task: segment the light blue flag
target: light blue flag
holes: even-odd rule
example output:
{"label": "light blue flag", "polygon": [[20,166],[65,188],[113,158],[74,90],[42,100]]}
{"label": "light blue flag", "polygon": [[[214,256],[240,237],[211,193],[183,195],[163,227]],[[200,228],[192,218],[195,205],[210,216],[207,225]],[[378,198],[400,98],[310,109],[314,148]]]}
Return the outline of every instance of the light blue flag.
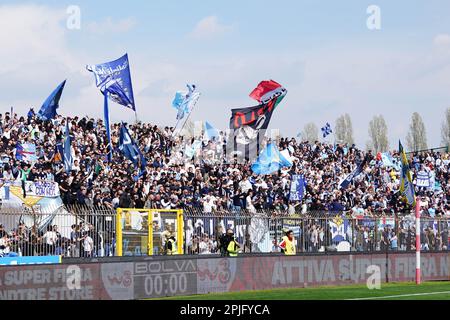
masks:
{"label": "light blue flag", "polygon": [[45,101],[42,106],[37,115],[38,118],[44,121],[47,121],[52,119],[56,117],[57,113],[56,111],[59,107],[59,103],[66,81],[65,79],[50,95]]}
{"label": "light blue flag", "polygon": [[214,128],[211,124],[206,121],[205,124],[205,133],[207,140],[211,140],[209,141],[216,139],[216,140],[220,137],[219,132],[216,128]]}
{"label": "light blue flag", "polygon": [[383,167],[389,167],[393,168],[398,171],[402,168],[400,166],[398,163],[394,162],[394,161],[393,157],[388,153],[386,152],[381,154],[382,158]]}
{"label": "light blue flag", "polygon": [[64,165],[66,173],[69,173],[72,169],[72,163],[73,161],[71,151],[71,142],[69,130],[69,125],[67,120],[66,122],[65,138],[64,145]]}
{"label": "light blue flag", "polygon": [[128,56],[126,53],[123,57],[113,61],[97,65],[86,66],[87,70],[94,73],[96,81],[96,85],[104,95],[107,91],[111,100],[121,105],[136,111],[132,85],[131,78]]}
{"label": "light blue flag", "polygon": [[279,151],[274,143],[270,143],[260,154],[256,160],[253,164],[251,168],[254,173],[259,174],[266,175],[271,174],[279,170],[284,167],[291,167],[292,163],[285,158]]}
{"label": "light blue flag", "polygon": [[188,92],[184,92],[178,91],[176,94],[172,104],[173,107],[178,110],[177,115],[177,120],[182,120],[186,115],[190,113],[200,97],[200,93],[196,92],[196,86],[187,84]]}

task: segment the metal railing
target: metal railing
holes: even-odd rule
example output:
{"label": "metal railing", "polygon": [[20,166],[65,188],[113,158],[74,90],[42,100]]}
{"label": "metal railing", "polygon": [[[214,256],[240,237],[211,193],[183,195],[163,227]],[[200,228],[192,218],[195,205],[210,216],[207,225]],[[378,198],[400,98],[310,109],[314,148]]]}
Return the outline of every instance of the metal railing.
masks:
{"label": "metal railing", "polygon": [[116,212],[106,207],[92,207],[77,205],[72,206],[46,207],[45,211],[38,207],[33,208],[17,206],[0,207],[0,256],[25,256],[58,255],[66,257],[101,257],[114,255],[115,221]]}
{"label": "metal railing", "polygon": [[[226,210],[207,212],[199,208],[184,209],[183,234],[182,239],[177,239],[177,245],[183,247],[184,254],[221,254],[220,237],[229,228],[233,229],[237,242],[241,244],[242,253],[264,253],[279,252],[278,245],[287,230],[293,230],[297,253],[324,253],[332,251],[376,252],[401,251],[415,251],[415,219],[412,215],[369,217],[352,217],[349,213],[331,214],[327,212],[309,212],[303,215],[296,214],[289,216],[284,212],[269,210],[259,210],[252,212],[245,210]],[[75,205],[50,208],[43,211],[38,207],[7,207],[3,205],[0,209],[0,256],[17,255],[21,256],[60,255],[64,257],[97,257],[116,256],[116,220],[117,212],[111,208]],[[421,250],[426,251],[440,251],[449,249],[449,235],[450,217],[421,217]]]}
{"label": "metal railing", "polygon": [[[242,253],[262,253],[279,252],[278,245],[287,230],[292,230],[294,234],[297,253],[315,253],[337,251],[374,252],[397,251],[415,251],[415,219],[413,215],[395,216],[353,217],[347,213],[333,215],[327,212],[310,212],[304,215],[294,215],[278,214],[271,211],[259,211],[253,214],[246,211],[234,212],[217,212],[206,214],[198,210],[186,210],[184,214],[185,220],[185,254],[221,254],[220,237],[228,228],[233,229],[237,242],[241,244]],[[421,250],[426,251],[438,251],[449,250],[449,235],[450,217],[421,217]]]}

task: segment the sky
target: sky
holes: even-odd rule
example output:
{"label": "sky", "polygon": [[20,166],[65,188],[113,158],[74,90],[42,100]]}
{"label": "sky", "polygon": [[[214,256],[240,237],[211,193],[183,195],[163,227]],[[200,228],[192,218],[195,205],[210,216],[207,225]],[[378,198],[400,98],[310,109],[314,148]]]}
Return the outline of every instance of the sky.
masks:
{"label": "sky", "polygon": [[[192,121],[206,120],[219,129],[226,129],[232,109],[256,104],[248,95],[260,80],[273,79],[287,88],[288,94],[273,116],[270,127],[288,136],[296,136],[308,122],[314,122],[319,128],[328,122],[333,126],[338,116],[348,112],[352,118],[355,142],[363,148],[368,140],[368,124],[374,115],[383,115],[387,122],[390,147],[396,149],[399,139],[405,140],[413,111],[419,112],[425,122],[429,147],[440,147],[441,141],[440,130],[445,111],[450,105],[450,21],[447,17],[450,7],[449,0],[409,1],[359,0],[335,1],[300,0],[284,1],[247,0],[207,1],[196,0],[108,1],[54,0],[38,1],[0,0],[0,111],[7,112],[12,105],[17,112],[25,114],[31,105],[37,109],[62,80],[68,79],[58,112],[64,115],[102,117],[103,99],[95,85],[93,75],[85,70],[85,66],[115,60],[125,53],[129,55],[138,119],[155,124],[173,126],[176,122],[176,110],[170,106],[176,91],[185,89],[186,83],[195,83],[202,95],[191,116]],[[110,103],[111,121],[133,121],[135,114],[122,106]],[[366,9],[375,4],[380,10],[380,30],[371,30],[366,26],[370,15]],[[75,17],[67,9],[74,4],[80,11],[80,28],[68,28],[67,22]]]}

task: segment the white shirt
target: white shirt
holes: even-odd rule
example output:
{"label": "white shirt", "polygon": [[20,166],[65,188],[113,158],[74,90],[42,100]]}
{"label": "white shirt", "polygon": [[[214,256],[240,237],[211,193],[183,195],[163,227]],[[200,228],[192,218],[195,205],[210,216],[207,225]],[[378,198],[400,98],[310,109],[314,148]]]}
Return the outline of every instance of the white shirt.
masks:
{"label": "white shirt", "polygon": [[56,232],[52,231],[47,231],[43,236],[47,245],[53,245],[55,244],[57,239],[57,235]]}
{"label": "white shirt", "polygon": [[86,236],[85,240],[84,238],[84,244],[83,242],[84,247],[84,251],[89,252],[91,252],[93,249],[93,240],[90,236]]}

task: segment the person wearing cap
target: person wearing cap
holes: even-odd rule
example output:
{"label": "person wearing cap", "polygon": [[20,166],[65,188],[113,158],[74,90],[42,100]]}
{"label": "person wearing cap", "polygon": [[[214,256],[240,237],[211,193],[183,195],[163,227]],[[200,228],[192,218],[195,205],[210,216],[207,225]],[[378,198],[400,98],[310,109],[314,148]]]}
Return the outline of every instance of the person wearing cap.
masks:
{"label": "person wearing cap", "polygon": [[240,247],[240,246],[235,239],[233,231],[230,228],[227,232],[228,238],[229,236],[230,241],[227,246],[227,250],[228,256],[232,257],[236,257],[238,254]]}
{"label": "person wearing cap", "polygon": [[289,230],[286,232],[286,236],[284,236],[282,241],[279,246],[283,251],[285,255],[295,255],[296,253],[296,248],[295,248],[293,232],[292,230]]}

